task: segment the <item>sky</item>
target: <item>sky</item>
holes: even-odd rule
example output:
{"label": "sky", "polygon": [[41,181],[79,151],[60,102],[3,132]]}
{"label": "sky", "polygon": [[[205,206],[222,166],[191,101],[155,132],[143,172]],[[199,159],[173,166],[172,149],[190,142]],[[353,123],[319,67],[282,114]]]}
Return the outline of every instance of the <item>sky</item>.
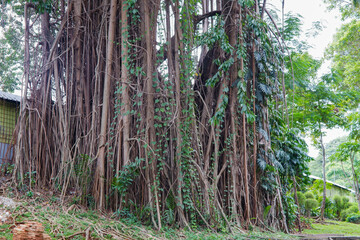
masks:
{"label": "sky", "polygon": [[[309,53],[314,57],[318,59],[322,58],[326,48],[332,41],[334,35],[342,23],[340,18],[340,14],[338,10],[328,10],[323,0],[285,0],[285,13],[290,12],[297,13],[302,16],[303,26],[303,32],[305,32],[311,28],[313,22],[320,21],[324,28],[316,37],[310,37],[306,38],[305,34],[303,34],[303,39],[313,47],[309,49]],[[324,144],[328,143],[338,137],[346,135],[346,133],[341,129],[333,129],[331,130],[327,130],[324,139]],[[312,146],[310,138],[305,138],[309,146],[309,155],[312,157],[316,157],[319,151]],[[271,0],[267,2],[281,10],[281,6],[282,0]],[[326,61],[318,72],[325,73],[329,70],[330,63]]]}

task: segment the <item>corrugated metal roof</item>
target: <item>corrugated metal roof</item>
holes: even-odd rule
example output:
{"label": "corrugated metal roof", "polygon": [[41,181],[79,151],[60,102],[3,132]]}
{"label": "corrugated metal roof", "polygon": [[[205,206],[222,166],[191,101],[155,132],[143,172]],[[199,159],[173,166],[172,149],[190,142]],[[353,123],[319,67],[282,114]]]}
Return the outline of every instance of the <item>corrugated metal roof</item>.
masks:
{"label": "corrugated metal roof", "polygon": [[3,99],[16,102],[20,102],[21,98],[20,96],[5,92],[1,91],[0,92],[0,99]]}
{"label": "corrugated metal roof", "polygon": [[[355,191],[354,190],[338,184],[328,180],[326,182],[336,186],[340,188],[344,189],[351,192],[355,194]],[[318,177],[313,175],[309,175],[310,178],[315,179],[322,180],[323,182],[323,178]]]}

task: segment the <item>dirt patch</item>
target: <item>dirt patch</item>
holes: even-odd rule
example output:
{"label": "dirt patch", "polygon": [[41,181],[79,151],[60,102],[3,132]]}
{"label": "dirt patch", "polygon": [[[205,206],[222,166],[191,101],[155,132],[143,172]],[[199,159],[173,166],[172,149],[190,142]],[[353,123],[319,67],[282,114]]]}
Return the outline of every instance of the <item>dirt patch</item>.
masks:
{"label": "dirt patch", "polygon": [[13,200],[13,199],[5,197],[0,196],[0,206],[4,207],[5,208],[14,208],[19,204]]}
{"label": "dirt patch", "polygon": [[12,199],[5,197],[0,197],[0,224],[3,224],[9,222],[10,219],[11,221],[11,214],[9,210],[7,209],[12,209],[16,207],[19,204]]}

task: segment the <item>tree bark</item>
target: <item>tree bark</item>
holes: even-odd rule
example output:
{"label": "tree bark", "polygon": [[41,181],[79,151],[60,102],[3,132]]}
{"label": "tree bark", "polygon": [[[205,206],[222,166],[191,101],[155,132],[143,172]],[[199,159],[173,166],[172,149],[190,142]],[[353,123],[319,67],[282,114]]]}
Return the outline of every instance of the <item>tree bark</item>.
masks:
{"label": "tree bark", "polygon": [[350,155],[351,167],[352,169],[353,179],[355,192],[358,204],[358,208],[360,209],[360,198],[359,187],[359,183],[357,175],[354,167],[354,163],[355,153],[351,154]]}
{"label": "tree bark", "polygon": [[[154,70],[153,59],[154,61],[153,54],[154,50],[152,33],[156,33],[156,29],[152,28],[152,19],[157,17],[157,11],[152,17],[150,11],[152,9],[149,1],[145,1],[145,34],[146,56],[146,81],[147,97],[146,120],[146,125],[147,143],[150,149],[154,149],[156,140],[155,134],[154,121],[154,115],[155,111],[154,102],[154,95],[155,93],[153,85],[155,83],[153,82],[154,76],[153,77]],[[157,216],[157,227],[159,231],[161,228],[161,220],[159,203],[158,198],[158,193],[157,189],[158,187],[156,182],[155,169],[157,164],[156,157],[153,153],[148,152],[147,157],[151,156],[151,162],[148,166],[151,175],[150,178],[150,184],[153,184],[154,194],[154,199],[150,199],[150,201],[155,201],[155,205]],[[155,9],[157,9],[156,2],[155,4]],[[152,191],[151,189],[148,190]]]}
{"label": "tree bark", "polygon": [[[243,154],[243,168],[242,166],[243,174],[243,182],[245,193],[245,217],[246,225],[249,225],[250,221],[250,198],[249,187],[248,172],[248,168],[247,137],[247,125],[246,114],[242,112],[242,130],[243,150],[242,148]],[[244,72],[244,60],[241,56],[240,63],[241,80],[245,85]],[[243,43],[243,34],[242,24],[240,24],[240,31],[239,29],[240,39],[240,44],[242,47]],[[241,7],[240,10],[240,23],[243,21],[243,12]]]}
{"label": "tree bark", "polygon": [[123,105],[121,110],[123,122],[123,150],[122,148],[123,156],[123,164],[126,165],[130,160],[130,149],[129,145],[130,127],[130,111],[131,111],[130,107],[129,86],[128,61],[128,24],[127,15],[128,11],[127,10],[128,6],[127,1],[121,1],[121,35],[122,39],[121,50],[121,79],[122,101]]}
{"label": "tree bark", "polygon": [[323,161],[322,165],[323,171],[323,197],[321,206],[321,210],[320,217],[321,221],[324,221],[324,217],[326,198],[326,155],[325,148],[323,143],[323,139],[322,132],[321,124],[319,121],[320,138],[320,142],[322,153]]}
{"label": "tree bark", "polygon": [[98,151],[98,155],[96,171],[95,179],[96,185],[96,201],[98,209],[103,209],[105,205],[105,181],[104,183],[105,175],[105,152],[107,137],[107,128],[109,107],[111,91],[110,86],[112,74],[112,67],[114,40],[115,36],[116,18],[117,0],[111,0],[110,7],[110,11],[109,28],[107,45],[106,54],[106,61],[105,74],[103,94],[103,99],[101,121],[100,137],[99,142]]}

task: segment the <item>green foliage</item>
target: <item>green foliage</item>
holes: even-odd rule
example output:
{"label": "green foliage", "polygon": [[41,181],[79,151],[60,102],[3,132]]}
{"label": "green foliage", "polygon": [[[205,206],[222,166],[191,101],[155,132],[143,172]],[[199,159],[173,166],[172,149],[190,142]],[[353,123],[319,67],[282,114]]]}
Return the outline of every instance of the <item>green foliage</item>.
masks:
{"label": "green foliage", "polygon": [[357,205],[355,204],[357,203],[353,203],[353,205],[352,205],[347,209],[349,213],[355,213],[359,212],[359,209]]}
{"label": "green foliage", "polygon": [[[292,75],[288,74],[285,76],[287,88],[292,91],[295,87],[296,91],[295,95],[299,94],[299,91],[305,90],[308,88],[311,81],[316,78],[317,71],[321,65],[321,61],[314,59],[308,52],[302,53],[297,53],[293,52],[291,55],[291,61],[287,61],[288,67],[291,68],[291,62],[294,71],[294,79]],[[292,94],[289,100],[292,100]],[[293,84],[293,80],[294,80],[295,86]]]}
{"label": "green foliage", "polygon": [[333,64],[332,67],[338,76],[342,81],[340,86],[346,89],[355,91],[359,89],[360,85],[360,79],[359,75],[360,71],[360,50],[359,46],[360,42],[360,20],[354,20],[350,22],[343,25],[337,32],[334,38],[333,42],[328,48],[326,54],[327,58],[332,60]]}
{"label": "green foliage", "polygon": [[77,178],[77,188],[80,189],[80,195],[75,197],[74,200],[73,198],[74,203],[78,201],[83,204],[92,205],[93,199],[93,198],[90,194],[90,189],[89,189],[91,181],[92,180],[90,172],[91,172],[89,165],[91,161],[91,159],[88,155],[84,154],[80,154],[76,159],[74,166],[74,171]]}
{"label": "green foliage", "polygon": [[[333,219],[336,217],[336,211],[335,207],[333,203],[333,201],[329,200],[331,199],[327,197],[325,201],[325,204],[324,215],[326,218]],[[318,200],[319,205],[321,205],[323,198],[322,196],[319,196],[317,200]]]}
{"label": "green foliage", "polygon": [[32,198],[34,194],[33,193],[32,191],[28,191],[26,194],[27,197]]}
{"label": "green foliage", "polygon": [[314,194],[311,192],[309,191],[304,194],[304,195],[306,199],[315,199]]}
{"label": "green foliage", "polygon": [[305,210],[307,211],[308,215],[309,217],[310,215],[311,210],[313,210],[319,206],[318,202],[314,199],[308,198],[310,199],[306,199],[305,202]]}
{"label": "green foliage", "polygon": [[45,12],[50,13],[52,10],[52,2],[54,1],[50,0],[30,0],[30,2],[34,4],[35,8],[38,13],[43,13]]}
{"label": "green foliage", "polygon": [[347,123],[346,128],[349,132],[350,130],[349,138],[358,142],[360,141],[360,114],[357,112],[353,112],[347,116]]}
{"label": "green foliage", "polygon": [[349,200],[350,202],[349,198],[345,197],[342,197],[343,207],[344,208],[348,208],[350,205]]}
{"label": "green foliage", "polygon": [[0,88],[4,91],[10,92],[14,92],[18,87],[23,71],[23,32],[22,23],[20,17],[15,13],[10,5],[4,5],[0,7],[0,59],[1,57],[0,66]]}
{"label": "green foliage", "polygon": [[296,16],[294,13],[290,12],[286,14],[284,22],[284,29],[280,28],[280,30],[284,39],[284,41],[290,41],[300,35],[301,29],[300,30],[301,24],[301,15],[297,14]]}
{"label": "green foliage", "polygon": [[355,154],[359,152],[360,152],[360,144],[356,142],[352,141],[347,141],[349,142],[345,142],[339,145],[337,150],[336,153],[331,156],[332,159],[335,159],[342,162],[345,161],[349,160],[351,157],[353,160]]}
{"label": "green foliage", "polygon": [[344,1],[340,0],[324,0],[324,2],[328,4],[328,8],[331,9],[335,9],[335,8],[339,9],[340,12],[342,17],[342,20],[350,18],[359,18],[360,16],[359,0]]}
{"label": "green foliage", "polygon": [[336,217],[339,218],[340,218],[340,214],[345,208],[346,210],[347,205],[349,201],[349,199],[345,197],[340,197],[339,195],[335,195],[333,199],[335,212],[336,213]]}
{"label": "green foliage", "polygon": [[345,207],[344,208],[340,213],[340,217],[342,221],[345,221],[349,215],[350,216],[351,214],[355,214],[359,212],[359,211],[358,207],[356,203],[346,203]]}
{"label": "green foliage", "polygon": [[276,158],[281,165],[283,174],[290,176],[296,176],[300,178],[305,180],[305,177],[300,175],[308,172],[307,164],[311,158],[307,154],[307,146],[304,140],[300,136],[299,132],[295,129],[285,130],[284,128],[283,136],[275,140],[278,145],[278,149],[276,151]]}
{"label": "green foliage", "polygon": [[342,98],[340,92],[336,91],[331,84],[330,85],[324,76],[322,81],[316,84],[311,84],[305,88],[302,93],[295,96],[296,108],[296,113],[294,113],[294,120],[301,129],[305,131],[310,131],[314,139],[315,143],[318,143],[318,139],[322,133],[322,130],[324,127],[329,128],[333,128],[341,123],[341,114],[346,110],[344,105],[341,104]]}
{"label": "green foliage", "polygon": [[267,206],[264,210],[263,219],[266,219],[270,210],[272,206],[271,205]]}
{"label": "green foliage", "polygon": [[128,164],[123,167],[123,168],[113,180],[112,187],[118,191],[119,191],[120,195],[124,194],[128,189],[133,182],[136,177],[140,174],[139,167],[142,160],[143,159],[137,158],[135,159],[137,160],[128,163]]}
{"label": "green foliage", "polygon": [[304,193],[300,192],[297,192],[298,201],[300,206],[303,207],[305,203],[306,198]]}
{"label": "green foliage", "polygon": [[[329,160],[329,164],[326,165],[326,178],[331,181],[346,187],[352,188],[352,183],[348,180],[351,175],[351,166],[349,162],[342,162],[338,161],[334,156],[336,152],[339,145],[347,141],[347,137],[343,137],[337,138],[325,145],[325,150]],[[309,163],[309,168],[312,175],[319,177],[323,177],[322,168],[322,154],[323,153],[319,152],[319,156]]]}
{"label": "green foliage", "polygon": [[360,224],[360,213],[353,213],[349,215],[346,219],[347,222],[353,223]]}

